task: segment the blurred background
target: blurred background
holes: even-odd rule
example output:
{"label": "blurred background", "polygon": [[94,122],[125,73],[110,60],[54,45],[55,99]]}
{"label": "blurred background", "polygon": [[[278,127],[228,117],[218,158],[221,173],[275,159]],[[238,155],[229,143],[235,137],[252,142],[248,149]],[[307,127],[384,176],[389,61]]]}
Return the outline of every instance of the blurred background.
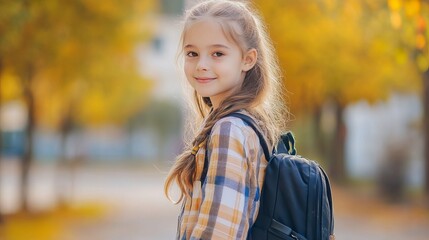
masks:
{"label": "blurred background", "polygon": [[[0,0],[0,239],[62,240],[75,239],[174,239],[179,208],[163,196],[163,182],[175,157],[182,149],[184,109],[181,75],[175,64],[183,11],[197,2],[190,0],[84,0],[62,1]],[[428,46],[429,0],[311,0],[305,1],[283,0],[253,0],[254,5],[260,10],[276,48],[284,76],[285,94],[291,114],[289,129],[296,134],[298,153],[322,164],[332,180],[337,239],[429,239],[429,57]]]}

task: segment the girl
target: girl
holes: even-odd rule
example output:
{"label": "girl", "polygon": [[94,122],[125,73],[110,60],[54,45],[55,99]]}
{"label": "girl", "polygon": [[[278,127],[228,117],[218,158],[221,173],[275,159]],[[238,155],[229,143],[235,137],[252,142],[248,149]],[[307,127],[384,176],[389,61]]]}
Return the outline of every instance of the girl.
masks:
{"label": "girl", "polygon": [[[222,0],[213,0],[198,4],[187,12],[181,40],[181,52],[184,57],[184,73],[194,92],[195,116],[191,116],[188,120],[195,120],[189,128],[191,131],[197,127],[187,148],[178,158],[167,177],[164,190],[170,201],[169,188],[175,181],[182,192],[178,202],[184,201],[179,218],[177,239],[246,239],[249,231],[256,218],[259,207],[259,199],[267,162],[265,158],[256,133],[240,119],[227,115],[238,111],[251,117],[256,121],[271,147],[284,129],[284,118],[281,94],[279,67],[263,24],[253,8],[246,3]],[[206,156],[208,160],[207,173],[202,175]]]}

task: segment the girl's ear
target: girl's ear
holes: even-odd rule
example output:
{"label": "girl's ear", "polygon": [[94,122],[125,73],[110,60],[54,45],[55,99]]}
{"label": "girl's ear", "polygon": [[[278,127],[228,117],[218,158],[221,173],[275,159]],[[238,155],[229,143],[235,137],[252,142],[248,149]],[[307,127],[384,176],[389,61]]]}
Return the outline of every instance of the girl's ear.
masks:
{"label": "girl's ear", "polygon": [[242,71],[246,72],[253,68],[253,67],[256,63],[257,59],[257,53],[256,49],[253,48],[249,50],[244,54],[243,59],[242,67]]}

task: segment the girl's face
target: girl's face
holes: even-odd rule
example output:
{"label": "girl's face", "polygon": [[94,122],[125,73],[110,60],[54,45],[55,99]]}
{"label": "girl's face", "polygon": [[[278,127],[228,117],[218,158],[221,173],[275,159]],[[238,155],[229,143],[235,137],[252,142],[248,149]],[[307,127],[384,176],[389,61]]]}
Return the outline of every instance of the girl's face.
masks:
{"label": "girl's face", "polygon": [[205,19],[192,24],[186,31],[184,37],[184,52],[185,56],[184,71],[188,81],[197,92],[201,96],[210,98],[214,108],[218,107],[220,102],[241,86],[245,76],[245,72],[251,68],[248,67],[249,59],[243,55],[240,47],[225,36],[221,26],[218,22],[210,19]]}

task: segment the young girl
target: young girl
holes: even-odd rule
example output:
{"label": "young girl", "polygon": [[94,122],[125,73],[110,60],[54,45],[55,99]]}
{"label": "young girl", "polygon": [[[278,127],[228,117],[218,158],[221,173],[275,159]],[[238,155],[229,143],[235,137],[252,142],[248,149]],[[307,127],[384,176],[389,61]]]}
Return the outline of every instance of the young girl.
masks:
{"label": "young girl", "polygon": [[[255,120],[271,146],[278,138],[280,133],[284,128],[284,109],[282,104],[279,68],[270,42],[263,24],[253,8],[242,2],[219,0],[202,2],[187,12],[181,42],[181,49],[184,60],[184,72],[189,83],[194,91],[195,115],[188,118],[194,123],[189,128],[195,132],[187,148],[178,158],[166,179],[165,190],[167,197],[171,200],[169,193],[170,187],[175,181],[182,192],[178,202],[184,201],[179,218],[177,239],[246,239],[250,229],[256,218],[259,207],[259,198],[267,163],[256,133],[240,119],[227,115],[234,112],[240,112],[246,114]],[[207,174],[202,176],[206,156],[208,160]]]}

